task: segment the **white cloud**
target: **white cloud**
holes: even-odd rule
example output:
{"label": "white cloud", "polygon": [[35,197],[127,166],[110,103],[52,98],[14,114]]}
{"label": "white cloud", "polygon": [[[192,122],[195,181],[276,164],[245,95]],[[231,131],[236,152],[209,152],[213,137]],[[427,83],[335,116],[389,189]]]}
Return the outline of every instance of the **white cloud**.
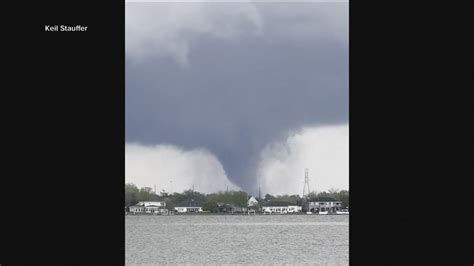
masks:
{"label": "white cloud", "polygon": [[311,190],[322,191],[332,188],[343,189],[348,189],[349,179],[349,128],[347,124],[342,126],[330,126],[306,128],[297,133],[292,134],[283,142],[270,144],[262,151],[260,166],[258,171],[259,183],[262,189],[262,193],[279,194],[302,194],[304,182],[304,169],[309,168],[309,184]]}
{"label": "white cloud", "polygon": [[[349,125],[336,126],[308,127],[293,133],[285,141],[269,144],[261,153],[261,157],[257,173],[259,186],[261,186],[262,193],[279,194],[302,194],[304,182],[304,169],[309,168],[309,182],[311,190],[321,191],[333,188],[342,189],[348,189],[349,183]],[[156,184],[157,190],[176,191],[181,192],[186,189],[190,189],[194,185],[196,190],[205,193],[210,193],[225,190],[228,185],[229,189],[237,190],[241,189],[229,180],[218,158],[205,149],[199,149],[186,151],[171,145],[146,146],[138,144],[126,144],[126,182],[132,182],[141,187],[145,186],[152,187]]]}
{"label": "white cloud", "polygon": [[207,193],[215,192],[225,190],[227,185],[229,189],[238,190],[240,189],[230,182],[220,162],[215,156],[205,149],[199,149],[187,151],[171,145],[146,146],[138,144],[126,144],[126,182],[131,182],[140,187],[148,186],[149,187],[156,185],[157,192],[163,189],[167,191],[180,192],[187,189],[191,189],[193,185],[196,191]]}
{"label": "white cloud", "polygon": [[262,22],[259,13],[253,4],[245,3],[217,5],[210,3],[140,3],[128,2],[126,6],[126,55],[133,61],[142,61],[154,57],[171,57],[183,66],[188,65],[188,57],[194,41],[203,36],[226,40],[232,39],[244,34],[257,35],[261,32]]}

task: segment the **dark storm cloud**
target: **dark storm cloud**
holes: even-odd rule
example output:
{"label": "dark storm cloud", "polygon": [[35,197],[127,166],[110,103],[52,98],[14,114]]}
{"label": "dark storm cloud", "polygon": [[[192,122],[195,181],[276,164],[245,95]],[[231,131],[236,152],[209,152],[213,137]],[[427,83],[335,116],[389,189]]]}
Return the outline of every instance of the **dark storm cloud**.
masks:
{"label": "dark storm cloud", "polygon": [[[172,144],[186,148],[205,147],[218,157],[230,179],[247,191],[254,191],[256,186],[255,171],[261,150],[268,144],[285,136],[289,131],[307,125],[339,124],[348,122],[348,56],[347,43],[321,29],[322,22],[311,18],[311,12],[295,17],[280,19],[278,14],[291,11],[280,9],[281,5],[271,7],[259,6],[264,24],[263,33],[259,36],[243,36],[232,40],[200,37],[194,40],[187,59],[187,66],[183,66],[170,57],[158,57],[132,64],[127,57],[126,72],[126,141],[147,144]],[[292,29],[299,32],[284,32]],[[301,8],[294,4],[293,9]]]}

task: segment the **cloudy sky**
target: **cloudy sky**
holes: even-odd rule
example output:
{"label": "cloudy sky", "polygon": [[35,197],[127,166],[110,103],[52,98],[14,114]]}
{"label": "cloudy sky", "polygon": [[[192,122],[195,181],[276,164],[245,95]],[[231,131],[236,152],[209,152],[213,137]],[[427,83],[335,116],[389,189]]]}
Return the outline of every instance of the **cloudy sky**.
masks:
{"label": "cloudy sky", "polygon": [[309,169],[311,190],[348,189],[348,135],[348,3],[340,2],[262,3],[249,2],[233,3],[145,3],[127,2],[126,7],[126,182],[179,192],[192,187],[201,192],[211,192],[227,189],[242,189],[254,195],[260,186],[263,193],[280,194],[302,194],[305,168]]}

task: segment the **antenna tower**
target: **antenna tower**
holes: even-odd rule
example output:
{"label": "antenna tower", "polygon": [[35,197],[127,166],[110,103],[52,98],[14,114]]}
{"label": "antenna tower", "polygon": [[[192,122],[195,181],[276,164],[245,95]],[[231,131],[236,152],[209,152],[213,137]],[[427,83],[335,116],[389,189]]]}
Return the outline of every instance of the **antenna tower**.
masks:
{"label": "antenna tower", "polygon": [[310,192],[309,183],[309,179],[308,168],[306,168],[305,171],[305,181],[303,191],[303,198],[309,194]]}

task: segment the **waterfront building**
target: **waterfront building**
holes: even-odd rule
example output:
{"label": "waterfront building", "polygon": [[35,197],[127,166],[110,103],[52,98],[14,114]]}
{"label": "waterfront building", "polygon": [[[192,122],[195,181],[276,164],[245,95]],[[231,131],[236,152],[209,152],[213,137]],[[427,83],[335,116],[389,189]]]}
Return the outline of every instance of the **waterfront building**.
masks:
{"label": "waterfront building", "polygon": [[141,205],[133,205],[129,207],[130,213],[137,214],[145,213],[145,206]]}
{"label": "waterfront building", "polygon": [[275,213],[282,214],[293,213],[297,213],[302,211],[302,207],[288,202],[264,202],[262,208],[262,212],[265,213],[270,214]]}
{"label": "waterfront building", "polygon": [[342,202],[330,197],[315,197],[317,198],[310,199],[307,204],[307,207],[310,212],[316,213],[320,212],[336,213],[336,212],[341,210],[342,208]]}
{"label": "waterfront building", "polygon": [[251,196],[250,196],[248,200],[247,207],[247,212],[250,213],[254,213],[261,212],[261,207],[259,202],[255,197]]}
{"label": "waterfront building", "polygon": [[242,213],[247,212],[247,207],[242,207],[231,204],[221,203],[217,203],[217,212],[220,213]]}
{"label": "waterfront building", "polygon": [[242,213],[247,212],[248,208],[247,207],[233,206],[233,213]]}
{"label": "waterfront building", "polygon": [[196,202],[194,199],[190,199],[181,202],[175,206],[174,211],[176,213],[196,213],[203,212],[202,204],[200,202]]}
{"label": "waterfront building", "polygon": [[255,197],[251,196],[248,200],[248,207],[253,207],[258,205],[258,201]]}
{"label": "waterfront building", "polygon": [[203,212],[203,211],[202,207],[198,206],[179,206],[174,208],[174,211],[178,213],[198,213]]}
{"label": "waterfront building", "polygon": [[289,213],[293,213],[302,212],[302,206],[293,205],[289,205],[288,207],[288,211]]}
{"label": "waterfront building", "polygon": [[139,202],[135,205],[133,205],[129,207],[130,213],[139,214],[163,214],[167,213],[166,204],[164,201],[142,201],[144,202]]}

